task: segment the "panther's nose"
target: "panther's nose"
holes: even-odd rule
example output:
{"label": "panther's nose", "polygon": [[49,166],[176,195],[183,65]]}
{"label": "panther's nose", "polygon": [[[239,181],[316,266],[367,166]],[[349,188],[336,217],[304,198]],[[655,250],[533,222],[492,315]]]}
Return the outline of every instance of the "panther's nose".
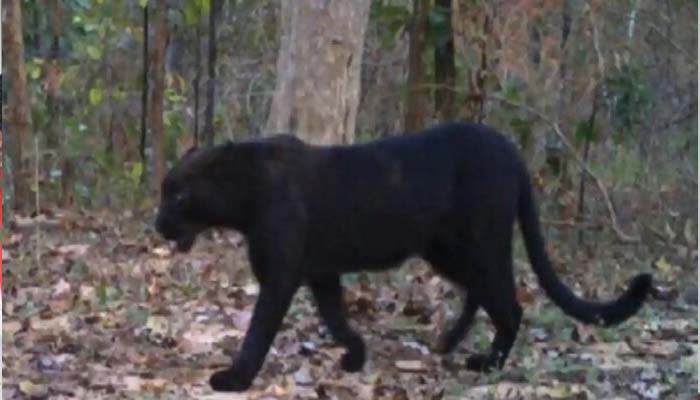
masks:
{"label": "panther's nose", "polygon": [[159,210],[156,216],[155,223],[155,227],[157,232],[163,234],[165,222],[163,217]]}

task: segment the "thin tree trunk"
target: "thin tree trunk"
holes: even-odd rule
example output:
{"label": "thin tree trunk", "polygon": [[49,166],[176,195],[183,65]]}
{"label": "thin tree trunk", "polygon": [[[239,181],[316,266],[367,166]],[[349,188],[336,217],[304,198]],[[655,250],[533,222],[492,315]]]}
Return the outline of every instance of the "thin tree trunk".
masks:
{"label": "thin tree trunk", "polygon": [[200,93],[201,67],[201,32],[200,21],[197,21],[196,29],[195,64],[195,76],[193,84],[194,94],[194,146],[199,146],[199,115]]}
{"label": "thin tree trunk", "polygon": [[529,45],[530,49],[530,58],[536,70],[539,67],[541,59],[541,51],[542,47],[541,38],[541,34],[538,25],[542,23],[541,18],[533,18],[528,20],[529,29],[530,37]]}
{"label": "thin tree trunk", "polygon": [[165,171],[164,138],[164,124],[163,120],[164,102],[165,80],[165,52],[167,47],[168,37],[167,12],[167,0],[158,0],[157,5],[155,19],[155,26],[154,45],[151,53],[153,70],[152,75],[153,86],[151,94],[151,104],[150,111],[152,159],[151,184],[152,191],[156,194],[159,194],[160,185],[163,179]]}
{"label": "thin tree trunk", "polygon": [[[588,164],[590,150],[593,133],[594,132],[598,101],[597,96],[599,91],[595,89],[592,102],[593,102],[591,114],[588,121],[588,134],[585,139],[583,154],[583,163]],[[585,210],[585,188],[587,173],[583,169],[580,176],[578,205],[577,214],[577,220],[582,221]],[[578,240],[579,244],[583,244],[583,230],[579,230]]]}
{"label": "thin tree trunk", "polygon": [[67,207],[73,204],[74,198],[75,169],[71,158],[67,156],[65,138],[60,119],[61,115],[60,92],[61,71],[58,59],[64,20],[64,10],[58,0],[49,0],[49,25],[52,42],[46,72],[46,97],[49,120],[46,132],[46,143],[48,149],[56,151],[58,163],[61,169],[60,190],[60,200],[63,207]]}
{"label": "thin tree trunk", "polygon": [[437,88],[435,91],[435,114],[439,120],[448,121],[453,119],[455,115],[455,93],[454,89],[456,76],[455,57],[454,36],[452,20],[452,0],[436,0],[436,7],[441,8],[445,12],[448,35],[448,39],[443,43],[437,43],[435,49],[435,81]]}
{"label": "thin tree trunk", "polygon": [[141,127],[141,135],[139,148],[139,152],[144,168],[146,165],[146,158],[145,154],[147,133],[148,105],[149,81],[149,14],[148,5],[145,5],[143,12],[143,65],[142,88],[142,104]]}
{"label": "thin tree trunk", "polygon": [[426,47],[426,41],[429,7],[429,1],[423,0],[414,0],[413,9],[413,15],[409,35],[409,53],[408,90],[408,96],[404,121],[404,127],[406,131],[411,132],[419,130],[424,127],[427,110],[427,100],[428,94],[424,87],[427,81],[426,77],[425,66],[422,60],[422,55]]}
{"label": "thin tree trunk", "polygon": [[46,101],[48,116],[48,123],[46,131],[46,145],[49,150],[57,150],[60,145],[62,136],[61,132],[60,123],[59,101],[58,97],[60,77],[61,72],[57,57],[59,42],[59,36],[54,36],[45,72],[46,74],[45,84],[46,90]]}
{"label": "thin tree trunk", "polygon": [[210,8],[209,21],[208,44],[208,69],[207,92],[207,103],[205,111],[205,118],[203,132],[203,140],[207,146],[213,145],[214,139],[214,131],[213,120],[215,104],[215,96],[216,78],[215,74],[217,47],[216,30],[216,20],[221,7],[221,0],[211,0],[212,4]]}
{"label": "thin tree trunk", "polygon": [[48,117],[48,123],[46,129],[46,145],[49,150],[57,150],[60,145],[61,139],[60,118],[59,111],[58,96],[60,77],[61,71],[58,62],[57,56],[59,44],[59,37],[53,34],[52,43],[45,71],[46,102]]}
{"label": "thin tree trunk", "polygon": [[5,63],[7,82],[9,86],[7,90],[12,98],[8,105],[8,125],[11,136],[9,146],[10,156],[12,160],[13,181],[15,192],[13,208],[20,209],[28,207],[29,195],[28,177],[26,173],[26,168],[23,162],[23,143],[31,132],[31,117],[28,98],[26,72],[24,58],[24,46],[22,32],[22,13],[20,0],[2,0],[2,24],[3,50],[5,57]]}
{"label": "thin tree trunk", "polygon": [[[4,228],[3,227],[2,220],[4,214],[7,219],[9,215],[8,208],[5,199],[3,192],[3,188],[5,187],[5,181],[2,181],[2,176],[5,166],[3,162],[4,154],[2,151],[3,135],[1,128],[0,130],[0,203],[2,203],[2,212],[0,212],[0,229]],[[2,248],[0,244],[0,258],[1,256]],[[2,275],[0,271],[0,287],[1,285],[1,275]],[[1,82],[1,75],[0,80]]]}
{"label": "thin tree trunk", "polygon": [[564,0],[562,8],[562,23],[561,30],[560,53],[559,86],[560,85],[558,104],[558,118],[560,118],[565,106],[565,94],[568,62],[568,52],[566,47],[571,29],[572,18],[571,15],[571,4],[570,0]]}
{"label": "thin tree trunk", "polygon": [[[559,122],[564,118],[566,109],[567,99],[567,86],[566,82],[568,77],[568,54],[567,45],[572,23],[572,7],[571,0],[564,0],[562,4],[561,17],[560,55],[559,66],[559,75],[558,90],[556,94],[556,118]],[[560,140],[551,131],[545,138],[545,148],[547,163],[558,176],[565,170],[566,158],[561,146]],[[563,180],[559,190],[564,190],[568,187],[573,184],[568,178]]]}
{"label": "thin tree trunk", "polygon": [[361,64],[365,33],[368,21],[370,0],[297,0],[281,2],[280,23],[281,38],[277,64],[277,80],[267,125],[267,133],[291,132],[310,142],[319,144],[350,143],[354,141],[356,116],[359,102]]}

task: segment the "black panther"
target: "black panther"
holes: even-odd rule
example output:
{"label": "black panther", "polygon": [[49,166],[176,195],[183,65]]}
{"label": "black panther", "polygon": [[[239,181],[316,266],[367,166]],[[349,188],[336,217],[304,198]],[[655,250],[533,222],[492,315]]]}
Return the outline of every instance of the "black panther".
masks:
{"label": "black panther", "polygon": [[191,150],[168,172],[162,184],[161,201],[156,222],[157,230],[181,251],[189,251],[198,233],[210,227],[232,228],[246,236],[252,269],[261,289],[241,350],[230,368],[216,372],[209,379],[214,391],[240,391],[248,389],[261,367],[293,297],[300,285],[309,285],[321,317],[335,340],[347,349],[340,362],[345,371],[360,371],[366,359],[365,345],[359,334],[348,325],[342,300],[341,274],[363,270],[378,271],[396,266],[409,257],[420,256],[441,275],[466,291],[466,299],[456,323],[442,335],[438,349],[442,352],[451,352],[465,335],[479,307],[487,311],[496,331],[489,353],[470,356],[465,366],[481,372],[504,366],[521,322],[522,310],[516,298],[512,261],[513,224],[518,220],[532,267],[546,295],[568,315],[584,323],[608,326],[625,321],[640,309],[652,285],[650,274],[637,275],[617,300],[600,303],[579,299],[556,275],[548,258],[527,168],[515,146],[504,136],[481,124],[449,123],[423,131],[350,146],[311,146],[289,135]]}

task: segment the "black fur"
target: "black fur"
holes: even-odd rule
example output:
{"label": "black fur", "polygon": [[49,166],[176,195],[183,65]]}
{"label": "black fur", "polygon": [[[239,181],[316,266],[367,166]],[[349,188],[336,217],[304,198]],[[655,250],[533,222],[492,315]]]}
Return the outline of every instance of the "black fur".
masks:
{"label": "black fur", "polygon": [[410,256],[420,256],[432,265],[436,271],[466,290],[465,306],[455,325],[442,336],[441,351],[450,352],[464,337],[478,308],[483,306],[497,329],[490,353],[471,357],[466,366],[477,371],[503,366],[516,336],[523,311],[516,300],[512,264],[513,223],[518,218],[533,268],[547,295],[567,314],[583,322],[606,325],[623,322],[640,308],[652,284],[650,275],[638,275],[619,299],[605,304],[579,300],[556,276],[547,256],[526,167],[515,147],[504,137],[486,126],[474,124],[446,124],[415,134],[397,136],[362,145],[323,147],[307,145],[291,136],[278,136],[255,142],[239,143],[191,151],[169,172],[163,183],[157,228],[167,239],[176,241],[180,250],[188,251],[199,231],[214,226],[236,229],[246,236],[252,268],[262,288],[240,353],[231,368],[215,373],[209,381],[215,390],[232,391],[246,390],[257,374],[298,286],[308,284],[317,302],[320,315],[334,337],[347,350],[340,364],[346,371],[360,371],[366,358],[364,342],[347,323],[342,302],[341,274],[361,270],[381,270],[396,266]]}

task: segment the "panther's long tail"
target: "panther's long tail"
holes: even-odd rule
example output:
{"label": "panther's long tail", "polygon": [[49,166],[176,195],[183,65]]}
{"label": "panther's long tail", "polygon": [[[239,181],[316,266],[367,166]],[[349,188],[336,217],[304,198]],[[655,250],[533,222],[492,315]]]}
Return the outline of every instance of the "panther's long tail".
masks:
{"label": "panther's long tail", "polygon": [[546,294],[568,315],[584,323],[603,325],[613,325],[623,322],[639,310],[646,298],[651,288],[652,278],[650,274],[640,274],[633,278],[627,290],[617,300],[601,303],[588,301],[578,298],[568,287],[564,285],[553,270],[546,251],[541,228],[536,208],[533,199],[532,188],[527,170],[523,168],[524,174],[521,180],[518,202],[518,216],[526,247],[533,269]]}

